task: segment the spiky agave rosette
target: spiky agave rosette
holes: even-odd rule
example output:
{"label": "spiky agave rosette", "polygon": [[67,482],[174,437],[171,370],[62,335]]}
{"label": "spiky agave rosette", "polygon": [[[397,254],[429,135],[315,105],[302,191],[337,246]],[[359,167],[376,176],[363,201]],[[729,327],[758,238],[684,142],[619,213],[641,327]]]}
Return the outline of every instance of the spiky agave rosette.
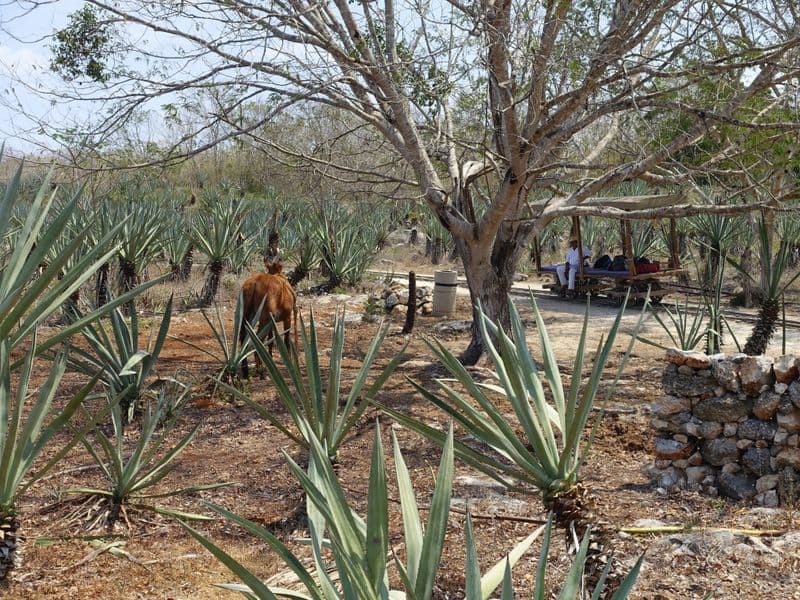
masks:
{"label": "spiky agave rosette", "polygon": [[[589,584],[594,587],[604,572],[608,574],[607,594],[613,593],[622,570],[610,554],[614,530],[595,514],[590,496],[580,480],[580,473],[599,425],[599,417],[585,434],[607,361],[612,350],[625,308],[623,304],[606,338],[599,341],[588,380],[584,383],[583,369],[588,329],[589,307],[587,303],[582,334],[578,342],[568,387],[564,387],[558,364],[543,319],[531,297],[541,349],[543,378],[527,344],[525,327],[515,306],[509,299],[512,335],[507,334],[480,312],[480,326],[499,384],[478,383],[446,347],[435,339],[427,341],[429,348],[450,372],[458,386],[453,385],[453,380],[437,379],[441,394],[432,392],[416,382],[411,382],[421,395],[444,411],[483,447],[475,447],[460,441],[455,442],[455,453],[464,461],[510,489],[526,493],[541,491],[545,507],[552,510],[557,524],[563,528],[576,548],[588,528],[591,538],[586,567]],[[445,442],[444,433],[386,406],[379,407],[402,424],[441,445]],[[616,374],[614,385],[625,366],[646,310],[645,305]],[[498,407],[496,394],[505,397],[513,410],[514,418],[509,420],[508,410]],[[495,451],[487,454],[486,445]],[[546,395],[543,379],[549,389]],[[613,392],[611,385],[606,398]]]}

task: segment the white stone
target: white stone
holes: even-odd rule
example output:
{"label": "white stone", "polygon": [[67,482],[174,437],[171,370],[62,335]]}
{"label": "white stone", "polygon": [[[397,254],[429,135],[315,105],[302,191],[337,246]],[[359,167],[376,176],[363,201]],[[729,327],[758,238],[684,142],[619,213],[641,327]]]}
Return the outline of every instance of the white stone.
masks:
{"label": "white stone", "polygon": [[784,383],[776,383],[774,386],[774,390],[777,394],[781,395],[785,393],[788,389],[788,385]]}
{"label": "white stone", "polygon": [[771,508],[777,507],[779,503],[779,499],[776,490],[770,490],[763,493],[761,501],[759,503],[760,505]]}
{"label": "white stone", "polygon": [[762,493],[776,488],[780,477],[776,474],[769,474],[761,477],[756,481],[756,488],[758,492]]}

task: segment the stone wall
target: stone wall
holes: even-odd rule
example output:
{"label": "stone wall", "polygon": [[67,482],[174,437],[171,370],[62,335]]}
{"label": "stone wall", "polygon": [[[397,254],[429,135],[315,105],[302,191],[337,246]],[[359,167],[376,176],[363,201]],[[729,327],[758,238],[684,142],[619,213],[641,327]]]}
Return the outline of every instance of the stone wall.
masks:
{"label": "stone wall", "polygon": [[765,356],[751,357],[742,354],[708,356],[702,353],[668,350],[662,384],[664,394],[652,407],[651,427],[656,431],[654,446],[656,459],[648,473],[661,488],[686,488],[714,496],[720,495],[739,500],[752,500],[761,505],[773,506],[790,504],[800,500],[800,358],[788,354],[774,359]]}

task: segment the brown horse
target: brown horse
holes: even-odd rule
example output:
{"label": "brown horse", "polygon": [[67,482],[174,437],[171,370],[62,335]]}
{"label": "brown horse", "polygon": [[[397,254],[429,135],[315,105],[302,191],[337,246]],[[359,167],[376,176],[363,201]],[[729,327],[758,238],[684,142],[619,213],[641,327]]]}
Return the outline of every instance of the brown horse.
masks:
{"label": "brown horse", "polygon": [[[282,324],[287,348],[291,346],[289,334],[294,316],[295,348],[297,344],[297,316],[296,295],[289,281],[283,274],[283,267],[281,261],[270,261],[264,260],[266,272],[253,274],[244,282],[242,288],[243,306],[242,323],[239,333],[239,339],[242,343],[246,336],[245,322],[250,322],[259,314],[258,329],[269,339],[268,344],[270,356],[272,356],[273,344],[273,335],[279,335],[278,331],[272,332],[272,321]],[[241,364],[243,378],[249,378],[248,359],[244,358]]]}

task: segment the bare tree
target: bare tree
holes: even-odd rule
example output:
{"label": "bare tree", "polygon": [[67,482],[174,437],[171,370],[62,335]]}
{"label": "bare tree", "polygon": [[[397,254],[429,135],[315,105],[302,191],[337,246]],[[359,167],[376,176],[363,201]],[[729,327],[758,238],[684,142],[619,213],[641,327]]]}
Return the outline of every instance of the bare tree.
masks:
{"label": "bare tree", "polygon": [[[503,325],[509,321],[506,297],[518,259],[529,238],[554,217],[626,180],[641,178],[670,192],[685,185],[690,172],[683,165],[686,152],[733,130],[797,128],[794,122],[776,122],[760,113],[764,98],[785,95],[797,82],[798,17],[796,4],[779,0],[602,0],[590,3],[561,0],[414,1],[225,0],[200,2],[90,0],[99,49],[129,57],[128,62],[97,61],[97,48],[76,48],[70,53],[57,43],[53,67],[83,85],[72,87],[74,99],[93,98],[112,106],[81,139],[103,142],[152,103],[202,98],[203,118],[190,131],[153,160],[174,160],[243,136],[270,145],[261,133],[275,116],[311,101],[351,115],[363,135],[401,159],[395,164],[367,152],[355,170],[303,144],[281,149],[334,176],[376,177],[415,189],[454,238],[473,301]],[[484,344],[476,325],[462,359],[471,364],[482,355]],[[79,20],[66,27],[86,40],[86,23]],[[255,119],[252,104],[265,107]]]}

